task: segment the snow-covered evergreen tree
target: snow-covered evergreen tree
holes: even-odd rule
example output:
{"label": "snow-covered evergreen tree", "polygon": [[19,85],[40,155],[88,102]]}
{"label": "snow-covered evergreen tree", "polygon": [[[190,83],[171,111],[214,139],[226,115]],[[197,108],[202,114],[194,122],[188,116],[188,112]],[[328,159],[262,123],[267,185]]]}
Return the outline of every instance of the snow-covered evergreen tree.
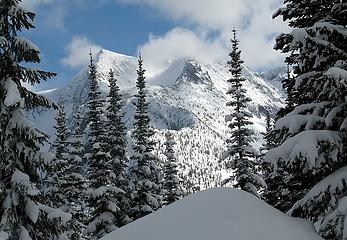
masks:
{"label": "snow-covered evergreen tree", "polygon": [[62,102],[58,102],[58,112],[56,118],[55,116],[56,126],[55,124],[54,128],[56,131],[56,138],[53,147],[55,148],[56,158],[58,159],[62,159],[66,157],[68,141],[67,140],[69,135],[69,131],[67,128],[67,120],[65,110],[65,108]]}
{"label": "snow-covered evergreen tree", "polygon": [[[261,148],[259,150],[260,153],[258,157],[260,158],[260,162],[263,162],[265,154],[271,149],[275,146],[273,141],[271,137],[271,133],[273,126],[273,119],[272,119],[270,114],[268,113],[266,114],[265,123],[265,132],[262,133],[264,141]],[[266,163],[265,161],[264,163]]]}
{"label": "snow-covered evergreen tree", "polygon": [[117,227],[121,227],[130,222],[131,220],[129,216],[130,212],[131,196],[130,197],[129,181],[127,176],[128,160],[126,154],[127,143],[126,140],[126,128],[122,120],[124,114],[121,112],[123,105],[119,87],[117,85],[117,81],[114,76],[114,72],[110,69],[109,75],[109,79],[110,90],[108,98],[107,119],[108,145],[108,149],[111,159],[111,165],[113,169],[112,184],[113,184],[123,191],[116,195],[114,204],[118,207],[117,213],[115,213]]}
{"label": "snow-covered evergreen tree", "polygon": [[293,74],[291,73],[290,66],[291,65],[287,64],[287,75],[282,81],[282,88],[285,90],[286,94],[285,106],[278,111],[275,117],[275,119],[281,118],[290,112],[294,109],[295,105],[294,97],[296,93],[294,88],[295,82]]}
{"label": "snow-covered evergreen tree", "polygon": [[294,216],[306,218],[314,222],[317,230],[324,237],[330,239],[343,239],[347,238],[345,226],[346,207],[346,140],[347,118],[346,88],[347,84],[347,45],[346,16],[347,6],[345,1],[312,1],[287,0],[284,7],[277,11],[273,17],[281,16],[289,21],[289,25],[294,28],[290,34],[282,34],[277,37],[275,49],[281,50],[285,53],[291,53],[285,61],[293,66],[295,77],[289,85],[293,87],[292,98],[294,109],[276,121],[274,130],[272,134],[275,138],[279,145],[267,153],[266,160],[274,164],[275,170],[284,170],[284,179],[289,192],[288,196],[292,207],[289,212]]}
{"label": "snow-covered evergreen tree", "polygon": [[138,90],[136,103],[134,103],[136,108],[134,119],[135,119],[134,128],[132,135],[134,142],[133,148],[134,152],[131,157],[130,168],[131,187],[133,195],[132,204],[132,218],[135,220],[155,211],[160,208],[161,202],[160,189],[158,173],[160,170],[158,157],[152,153],[154,144],[152,139],[154,132],[150,126],[150,119],[148,113],[148,103],[146,99],[146,85],[143,66],[143,61],[141,55],[138,61],[139,67],[137,71],[138,76],[136,84]]}
{"label": "snow-covered evergreen tree", "polygon": [[81,121],[82,121],[80,112],[78,111],[75,117],[75,127],[73,131],[68,139],[68,165],[65,172],[65,181],[63,185],[63,191],[67,201],[65,208],[66,212],[70,213],[72,216],[71,220],[67,223],[68,231],[68,235],[69,239],[73,240],[77,240],[81,239],[82,235],[82,230],[86,221],[85,205],[87,188],[87,183],[85,178],[83,174],[83,163],[84,147],[82,141],[83,136],[83,132],[81,128]]}
{"label": "snow-covered evergreen tree", "polygon": [[24,66],[23,63],[40,63],[40,50],[32,42],[17,35],[23,30],[33,28],[34,13],[25,10],[19,6],[20,0],[1,0],[0,5],[0,83],[0,180],[1,184],[0,215],[0,236],[4,239],[12,240],[23,239],[42,239],[43,232],[49,232],[53,233],[57,230],[55,226],[48,223],[44,217],[45,214],[49,213],[52,209],[41,203],[42,197],[38,189],[39,178],[38,170],[42,165],[45,155],[39,152],[40,147],[46,140],[46,135],[31,126],[24,114],[24,110],[30,110],[41,107],[49,108],[54,105],[46,98],[28,90],[22,83],[37,84],[52,77],[56,74]]}
{"label": "snow-covered evergreen tree", "polygon": [[286,91],[287,96],[286,101],[286,106],[287,112],[289,112],[294,109],[295,103],[294,101],[293,103],[293,95],[295,95],[295,89],[293,84],[294,82],[293,76],[292,76],[289,64],[287,66],[287,77],[283,80],[282,81],[283,89],[287,90]]}
{"label": "snow-covered evergreen tree", "polygon": [[[49,207],[54,208],[58,208],[64,211],[64,208],[68,203],[66,198],[64,186],[66,179],[66,170],[68,166],[68,140],[67,142],[69,131],[68,133],[66,115],[63,104],[59,102],[58,107],[59,107],[57,115],[55,118],[56,124],[54,127],[56,130],[56,138],[54,142],[53,146],[55,150],[55,156],[52,161],[47,164],[47,170],[48,174],[46,186],[44,190],[44,194],[45,202]],[[51,236],[49,232],[44,237],[48,239],[50,238],[55,239],[54,235],[58,235],[56,239],[67,239],[66,230],[67,232],[67,226],[61,222],[53,221],[50,223],[53,224],[57,227],[55,234]],[[46,215],[47,221],[50,221],[48,216]]]}
{"label": "snow-covered evergreen tree", "polygon": [[262,194],[262,198],[269,204],[275,207],[280,210],[284,211],[290,203],[286,198],[288,195],[288,191],[286,188],[286,184],[283,178],[282,170],[278,169],[275,172],[272,164],[265,161],[264,160],[265,155],[268,151],[276,146],[271,133],[273,126],[272,119],[270,115],[271,114],[267,114],[266,119],[266,131],[264,134],[264,139],[265,141],[262,148],[260,150],[261,154],[260,155],[260,161],[262,172],[262,176],[267,186]]}
{"label": "snow-covered evergreen tree", "polygon": [[50,207],[54,207],[59,208],[66,205],[66,197],[63,191],[62,186],[65,180],[65,172],[68,165],[68,148],[68,134],[66,114],[62,103],[57,104],[59,107],[57,115],[55,119],[56,123],[54,127],[56,130],[56,138],[53,146],[55,149],[55,157],[52,162],[48,163],[48,173],[47,186],[45,190],[45,201]]}
{"label": "snow-covered evergreen tree", "polygon": [[264,182],[261,177],[255,173],[255,166],[256,164],[254,160],[256,151],[251,145],[253,133],[249,127],[252,123],[248,119],[253,116],[247,111],[246,104],[252,100],[245,95],[246,91],[243,86],[245,79],[241,76],[242,72],[242,66],[243,62],[241,59],[241,52],[238,47],[239,42],[236,36],[238,30],[234,29],[233,32],[232,47],[232,51],[229,55],[230,59],[228,63],[232,77],[227,81],[230,83],[230,87],[226,93],[231,96],[232,100],[227,103],[227,106],[232,107],[232,113],[226,116],[226,121],[231,131],[231,135],[227,142],[228,149],[225,158],[227,167],[233,169],[235,175],[227,180],[235,180],[235,184],[234,186],[258,196],[258,192],[259,188],[264,187]]}
{"label": "snow-covered evergreen tree", "polygon": [[89,206],[91,210],[90,216],[85,232],[86,236],[93,240],[99,239],[117,228],[117,217],[118,213],[117,198],[118,194],[124,194],[123,190],[116,187],[113,182],[115,177],[113,163],[107,150],[107,138],[105,134],[105,117],[102,108],[104,101],[101,97],[101,93],[99,89],[96,68],[93,61],[92,54],[90,54],[89,91],[89,99],[88,106],[89,110],[88,114],[90,131],[89,136],[89,140],[91,144],[91,151],[88,155],[89,168],[88,173],[89,187],[88,194]]}
{"label": "snow-covered evergreen tree", "polygon": [[182,197],[182,193],[178,176],[177,163],[174,150],[173,147],[175,144],[175,142],[172,134],[169,131],[165,133],[166,140],[165,144],[166,148],[164,154],[166,156],[166,160],[164,164],[164,167],[163,171],[164,175],[163,192],[164,190],[163,203],[164,205],[168,205],[178,200]]}
{"label": "snow-covered evergreen tree", "polygon": [[262,151],[268,151],[268,150],[273,148],[274,147],[274,143],[272,139],[270,134],[273,128],[273,120],[270,114],[268,113],[267,112],[265,122],[266,130],[265,128],[265,133],[263,133],[264,139],[265,141],[263,145]]}

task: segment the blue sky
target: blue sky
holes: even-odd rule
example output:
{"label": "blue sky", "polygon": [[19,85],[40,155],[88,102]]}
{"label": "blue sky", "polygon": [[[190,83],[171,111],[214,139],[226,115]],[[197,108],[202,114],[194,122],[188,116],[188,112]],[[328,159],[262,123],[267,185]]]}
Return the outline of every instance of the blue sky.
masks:
{"label": "blue sky", "polygon": [[143,53],[149,67],[161,65],[166,59],[182,57],[194,57],[204,61],[214,61],[224,59],[228,54],[230,31],[235,25],[239,30],[243,57],[247,65],[257,70],[261,70],[282,64],[283,57],[272,50],[275,36],[280,32],[287,30],[285,24],[280,21],[273,21],[270,16],[281,4],[282,0],[187,0],[180,2],[175,0],[35,0],[23,0],[23,6],[37,13],[35,23],[36,29],[22,33],[41,48],[42,62],[39,67],[59,73],[57,77],[46,84],[41,84],[37,89],[44,89],[48,87],[58,87],[64,84],[86,64],[89,48],[97,51],[100,47],[128,55],[136,55],[139,50]]}
{"label": "blue sky", "polygon": [[[62,63],[62,59],[68,54],[66,48],[75,38],[86,39],[90,42],[111,50],[129,55],[136,55],[139,44],[147,41],[150,32],[159,35],[163,34],[173,27],[173,23],[152,14],[147,7],[136,7],[112,2],[102,4],[86,7],[80,7],[77,5],[69,4],[69,9],[64,12],[64,16],[60,16],[52,9],[53,5],[49,4],[41,4],[34,9],[37,15],[35,22],[36,29],[24,32],[25,36],[38,45],[42,53],[42,68],[58,73],[58,77],[52,80],[47,84],[41,84],[40,89],[46,88],[46,86],[55,87],[59,86],[72,77],[82,66],[72,66]],[[48,14],[55,14],[57,18],[49,20]],[[85,52],[86,58],[89,52]],[[58,18],[63,17],[63,19]]]}

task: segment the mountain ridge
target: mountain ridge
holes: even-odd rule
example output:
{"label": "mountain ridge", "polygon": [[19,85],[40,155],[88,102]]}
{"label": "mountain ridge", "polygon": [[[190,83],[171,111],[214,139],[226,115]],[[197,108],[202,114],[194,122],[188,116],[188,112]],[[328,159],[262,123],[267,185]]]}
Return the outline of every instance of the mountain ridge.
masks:
{"label": "mountain ridge", "polygon": [[[156,133],[155,138],[157,145],[155,151],[163,159],[164,132],[169,130],[173,132],[177,143],[175,147],[177,157],[180,164],[180,170],[181,178],[191,178],[191,185],[203,188],[218,186],[225,173],[222,164],[218,163],[224,149],[225,140],[229,133],[224,120],[226,114],[231,110],[225,106],[230,97],[225,94],[228,88],[227,79],[231,77],[226,64],[214,63],[204,64],[195,59],[175,59],[168,62],[167,68],[156,74],[147,73],[147,99],[149,103],[149,113],[153,127]],[[106,98],[109,90],[107,79],[109,70],[113,69],[124,98],[124,119],[129,131],[128,136],[130,136],[132,126],[134,110],[133,102],[135,102],[137,58],[116,53],[103,49],[95,56],[95,64],[103,98]],[[265,115],[268,113],[273,114],[284,104],[280,92],[256,73],[244,66],[243,75],[246,79],[245,86],[247,93],[253,100],[248,106],[248,110],[255,116],[250,120],[254,122],[253,128],[256,134],[254,146],[258,148],[262,142],[261,133],[264,129]],[[55,101],[62,101],[65,106],[69,125],[72,129],[74,125],[73,115],[79,109],[84,115],[87,111],[86,104],[88,100],[88,67],[86,66],[66,85],[58,89],[43,93]],[[41,130],[48,133],[53,139],[54,133],[54,111],[50,110],[32,114],[33,123]],[[199,179],[201,175],[207,175],[205,180]],[[131,138],[129,138],[129,146],[131,146]]]}

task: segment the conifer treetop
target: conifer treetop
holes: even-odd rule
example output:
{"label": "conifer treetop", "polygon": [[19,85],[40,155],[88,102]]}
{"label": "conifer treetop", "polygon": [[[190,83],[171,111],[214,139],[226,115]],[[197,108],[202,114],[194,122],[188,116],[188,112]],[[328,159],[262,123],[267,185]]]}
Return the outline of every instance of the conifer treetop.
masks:
{"label": "conifer treetop", "polygon": [[0,97],[9,108],[10,105],[19,104],[18,102],[13,102],[14,99],[6,99],[7,94],[1,94],[12,90],[17,91],[24,103],[22,105],[29,109],[35,108],[40,106],[45,107],[56,107],[53,102],[42,96],[35,94],[22,85],[22,81],[32,85],[39,83],[57,75],[54,73],[41,70],[30,67],[23,66],[22,63],[40,63],[40,51],[38,47],[28,39],[18,36],[18,33],[24,29],[29,30],[34,28],[33,22],[35,18],[35,13],[25,10],[18,5],[22,1],[14,0],[5,0],[0,2],[0,9],[3,9],[0,13],[1,22],[0,23],[0,43],[1,61],[0,76],[5,77],[1,79],[0,92]]}
{"label": "conifer treetop", "polygon": [[245,79],[241,78],[242,69],[242,65],[244,62],[241,58],[241,51],[239,48],[239,41],[237,38],[237,31],[235,27],[232,31],[233,33],[233,37],[231,40],[232,46],[232,50],[229,54],[230,60],[228,61],[228,65],[230,65],[230,69],[229,70],[231,73],[233,77],[233,78],[241,80],[241,81]]}
{"label": "conifer treetop", "polygon": [[[40,63],[39,48],[29,40],[19,36],[18,33],[25,29],[29,30],[34,27],[33,22],[35,14],[21,8],[18,0],[2,0],[0,4],[0,74],[0,180],[1,223],[0,228],[0,236],[6,236],[10,239],[18,239],[23,235],[30,239],[38,239],[46,234],[53,235],[60,231],[57,226],[49,223],[44,217],[54,211],[58,217],[53,219],[58,223],[63,214],[60,210],[51,208],[38,201],[43,199],[38,188],[39,184],[38,167],[43,168],[44,160],[51,161],[52,157],[47,154],[43,155],[39,151],[42,144],[46,142],[48,136],[32,127],[23,111],[41,107],[52,107],[56,106],[50,100],[31,91],[24,86],[23,82],[33,85],[37,84],[56,75],[55,73],[47,72],[23,65],[27,63]],[[30,205],[30,211],[27,210]]]}
{"label": "conifer treetop", "polygon": [[146,99],[146,88],[142,57],[140,55],[138,62],[138,68],[137,73],[138,75],[136,84],[138,92],[135,96],[136,96],[134,122],[134,129],[132,133],[132,136],[134,140],[133,147],[134,152],[131,157],[130,166],[131,187],[134,194],[134,197],[132,202],[133,216],[135,220],[148,214],[158,209],[160,206],[161,199],[160,194],[160,170],[158,157],[152,153],[153,147],[155,143],[152,139],[154,132],[150,126],[150,119],[148,113],[148,103]]}
{"label": "conifer treetop", "polygon": [[253,134],[252,130],[248,126],[252,124],[249,120],[253,115],[247,110],[247,103],[252,100],[246,96],[246,91],[242,85],[245,80],[242,76],[242,66],[243,62],[241,59],[241,52],[238,47],[239,43],[236,34],[237,32],[235,28],[233,31],[233,37],[231,41],[232,45],[232,50],[230,54],[229,53],[230,59],[227,64],[231,67],[229,70],[232,76],[228,81],[230,87],[227,91],[227,94],[231,96],[231,100],[226,105],[232,107],[232,113],[226,116],[226,121],[231,131],[231,135],[227,141],[228,149],[225,155],[226,164],[228,168],[232,168],[235,172],[235,175],[224,181],[224,183],[228,182],[233,179],[236,181],[235,187],[242,189],[258,196],[258,189],[265,186],[264,181],[255,172],[255,165],[254,158],[256,154],[256,150],[251,145]]}

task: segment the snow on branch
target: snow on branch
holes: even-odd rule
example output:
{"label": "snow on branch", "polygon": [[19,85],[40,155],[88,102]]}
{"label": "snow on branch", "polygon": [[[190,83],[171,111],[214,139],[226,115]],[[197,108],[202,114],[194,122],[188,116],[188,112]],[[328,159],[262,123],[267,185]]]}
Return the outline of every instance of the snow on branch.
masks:
{"label": "snow on branch", "polygon": [[89,193],[91,197],[96,198],[100,197],[106,194],[107,193],[111,193],[115,194],[122,193],[124,194],[124,191],[121,189],[114,186],[102,186],[98,188],[93,190],[91,188],[88,193]]}
{"label": "snow on branch", "polygon": [[72,215],[69,213],[67,213],[60,209],[56,208],[52,208],[42,204],[39,204],[38,206],[40,210],[46,213],[48,218],[48,219],[52,220],[55,219],[60,219],[64,224],[71,220]]}
{"label": "snow on branch", "polygon": [[24,106],[24,100],[23,100],[18,88],[18,85],[11,79],[6,79],[3,84],[3,88],[4,88],[6,94],[4,95],[6,96],[4,102],[5,106],[10,107],[15,105],[18,104],[21,106]]}
{"label": "snow on branch", "polygon": [[328,127],[332,127],[334,125],[334,121],[340,113],[345,111],[347,104],[346,102],[335,107],[331,110],[330,111],[325,118],[325,125]]}
{"label": "snow on branch", "polygon": [[[296,202],[293,206],[287,213],[292,216],[295,211],[300,211],[300,209],[305,208],[314,213],[315,209],[308,206],[312,206],[312,202],[316,203],[316,205],[322,206],[326,208],[327,215],[320,221],[315,224],[316,230],[321,233],[328,232],[332,225],[337,224],[336,228],[338,229],[338,234],[344,237],[340,239],[346,239],[347,235],[347,231],[344,226],[345,222],[345,218],[347,214],[347,196],[340,198],[342,193],[346,190],[347,184],[347,166],[338,170],[332,174],[325,178],[313,187],[303,198]],[[326,206],[324,206],[324,202],[326,202]],[[329,210],[333,207],[333,211]],[[316,216],[317,218],[322,217],[320,216]]]}
{"label": "snow on branch", "polygon": [[23,50],[27,51],[31,51],[40,52],[40,49],[33,43],[29,40],[21,37],[16,36],[14,40],[15,40],[15,44],[20,46],[24,49]]}
{"label": "snow on branch", "polygon": [[305,170],[307,171],[320,166],[321,162],[319,161],[322,157],[321,154],[320,147],[322,143],[329,143],[331,150],[329,153],[329,158],[336,162],[337,158],[338,148],[341,142],[341,137],[339,132],[326,130],[306,130],[287,140],[283,144],[278,147],[271,150],[267,153],[265,157],[265,161],[272,163],[277,168],[278,161],[283,161],[289,163],[295,163],[299,159],[305,162]]}
{"label": "snow on branch", "polygon": [[325,178],[314,186],[303,198],[296,202],[293,206],[288,212],[290,215],[297,209],[302,206],[306,204],[309,204],[310,201],[318,201],[322,199],[327,194],[332,196],[336,196],[340,194],[342,191],[346,189],[347,183],[347,167],[343,167],[345,168],[338,169],[337,171]]}
{"label": "snow on branch", "polygon": [[28,193],[28,195],[33,196],[37,195],[38,194],[38,190],[30,181],[30,179],[28,175],[24,173],[17,169],[16,169],[12,176],[11,181],[13,184],[18,185],[26,189]]}
{"label": "snow on branch", "polygon": [[313,127],[319,123],[324,123],[325,119],[323,117],[310,115],[289,115],[279,120],[278,120],[275,125],[275,129],[281,129],[285,128],[288,129],[289,133],[294,134],[295,134],[300,131],[301,127],[305,125],[305,130],[309,130]]}
{"label": "snow on branch", "polygon": [[346,86],[347,84],[347,71],[338,67],[330,67],[324,74],[325,76],[329,76],[330,77],[342,85]]}

